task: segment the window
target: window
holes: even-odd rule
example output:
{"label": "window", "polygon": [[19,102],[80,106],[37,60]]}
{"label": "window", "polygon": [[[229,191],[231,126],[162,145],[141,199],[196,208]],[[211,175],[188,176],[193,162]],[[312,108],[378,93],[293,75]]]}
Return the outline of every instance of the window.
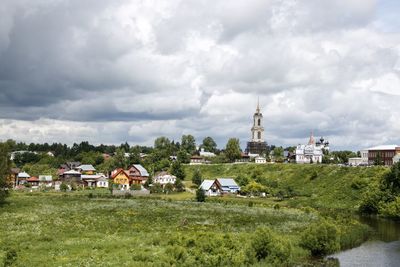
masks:
{"label": "window", "polygon": [[261,124],[261,120],[259,119],[258,119],[258,126],[262,125]]}
{"label": "window", "polygon": [[261,139],[261,132],[258,132],[258,139]]}

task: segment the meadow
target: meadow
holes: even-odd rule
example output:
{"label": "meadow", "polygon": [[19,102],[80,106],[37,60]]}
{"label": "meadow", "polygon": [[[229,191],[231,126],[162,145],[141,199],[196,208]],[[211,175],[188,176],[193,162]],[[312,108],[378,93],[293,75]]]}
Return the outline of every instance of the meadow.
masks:
{"label": "meadow", "polygon": [[[364,185],[387,170],[383,168],[344,168],[333,166],[274,165],[260,166],[245,164],[238,165],[187,166],[186,170],[188,178],[195,168],[200,168],[204,178],[247,176],[269,185],[275,190],[287,190],[290,186],[295,193],[292,197],[279,200],[273,197],[261,198],[248,198],[228,197],[208,198],[205,203],[195,202],[193,194],[187,192],[175,194],[132,198],[113,198],[107,190],[92,190],[62,193],[58,192],[13,192],[4,206],[0,207],[0,262],[5,266],[247,266],[311,266],[320,264],[301,243],[304,232],[312,226],[325,222],[335,226],[337,238],[337,250],[358,245],[367,238],[370,229],[353,218],[359,198],[364,189]],[[267,254],[261,260],[254,251],[263,251],[265,245]],[[265,244],[266,239],[273,241]]]}

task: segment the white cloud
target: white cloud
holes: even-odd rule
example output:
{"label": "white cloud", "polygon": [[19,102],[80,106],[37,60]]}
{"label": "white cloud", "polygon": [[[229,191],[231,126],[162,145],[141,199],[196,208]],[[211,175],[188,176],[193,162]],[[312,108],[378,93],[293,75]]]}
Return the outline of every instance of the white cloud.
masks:
{"label": "white cloud", "polygon": [[179,139],[182,134],[193,133],[199,140],[208,135],[215,137],[222,147],[229,137],[239,137],[244,145],[249,136],[251,118],[258,96],[263,107],[268,141],[273,144],[294,145],[305,140],[311,130],[330,139],[333,146],[339,148],[357,148],[382,143],[400,143],[396,118],[400,117],[397,107],[400,99],[399,61],[399,31],[384,32],[380,30],[385,22],[377,14],[380,3],[374,0],[298,1],[237,0],[233,2],[204,0],[199,1],[111,0],[94,1],[5,1],[0,8],[0,111],[1,118],[0,138],[14,138],[27,141],[45,141],[64,140],[69,143],[84,139],[94,142],[120,143],[127,140],[134,143],[149,144],[159,135],[166,135],[172,139]]}

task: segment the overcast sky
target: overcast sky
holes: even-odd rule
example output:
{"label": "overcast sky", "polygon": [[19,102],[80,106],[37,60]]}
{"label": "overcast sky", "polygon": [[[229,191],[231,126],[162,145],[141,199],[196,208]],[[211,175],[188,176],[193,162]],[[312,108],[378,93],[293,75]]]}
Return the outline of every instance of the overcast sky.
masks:
{"label": "overcast sky", "polygon": [[86,140],[92,143],[119,144],[126,141],[131,144],[152,145],[155,138],[162,135],[178,141],[182,134],[194,134],[199,144],[205,136],[212,136],[222,148],[230,136],[239,138],[243,147],[250,137],[252,118],[259,97],[264,119],[266,138],[269,144],[288,146],[306,142],[311,131],[330,140],[333,149],[356,149],[381,144],[400,144],[400,0],[309,0],[305,1],[243,0],[228,1],[208,0],[151,0],[2,0],[0,7],[0,139],[12,139],[29,142],[61,142],[69,144]]}

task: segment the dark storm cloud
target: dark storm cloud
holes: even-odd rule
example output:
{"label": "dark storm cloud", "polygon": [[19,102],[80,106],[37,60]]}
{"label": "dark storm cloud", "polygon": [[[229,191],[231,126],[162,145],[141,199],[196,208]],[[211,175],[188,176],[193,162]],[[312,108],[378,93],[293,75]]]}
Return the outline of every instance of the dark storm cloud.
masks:
{"label": "dark storm cloud", "polygon": [[9,138],[11,134],[22,140],[30,139],[51,141],[58,138],[72,142],[82,138],[97,142],[119,143],[125,141],[151,144],[156,136],[165,135],[178,140],[182,134],[192,133],[200,139],[206,136],[214,136],[221,146],[229,137],[239,137],[244,144],[249,137],[249,131],[257,97],[260,97],[265,118],[267,139],[273,144],[292,145],[304,141],[313,129],[317,135],[327,136],[339,147],[360,147],[374,143],[400,142],[397,124],[400,80],[399,33],[382,31],[385,27],[384,11],[375,0],[297,1],[238,0],[233,2],[204,0],[196,1],[139,1],[131,0],[49,1],[5,0],[0,9],[0,138]]}

